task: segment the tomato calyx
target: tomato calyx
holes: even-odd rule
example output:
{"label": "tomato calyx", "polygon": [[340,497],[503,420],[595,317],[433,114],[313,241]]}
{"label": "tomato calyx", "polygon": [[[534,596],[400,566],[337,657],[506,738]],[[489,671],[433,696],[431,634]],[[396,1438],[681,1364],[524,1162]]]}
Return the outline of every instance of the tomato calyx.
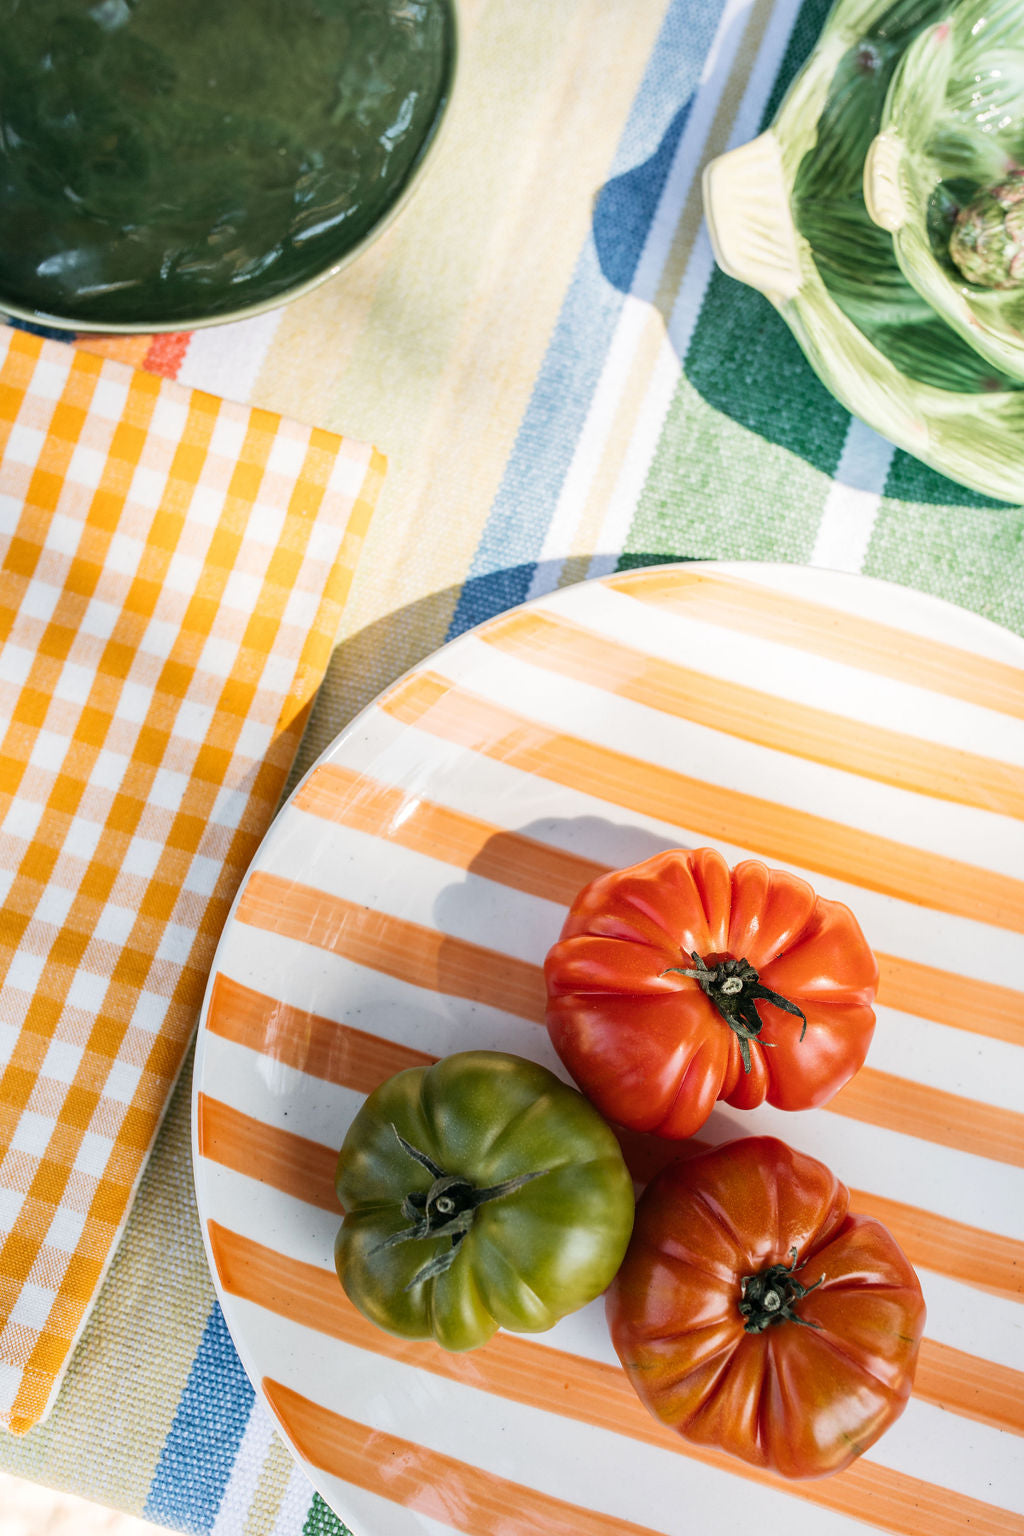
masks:
{"label": "tomato calyx", "polygon": [[810,1286],[805,1286],[795,1278],[797,1248],[792,1247],[790,1264],[777,1263],[742,1279],[738,1310],[744,1318],[744,1330],[749,1333],[759,1334],[772,1325],[787,1321],[814,1328],[821,1328],[819,1324],[802,1317],[793,1310],[795,1304],[823,1282],[824,1274]]}
{"label": "tomato calyx", "polygon": [[430,1157],[409,1143],[392,1123],[392,1129],[404,1151],[431,1174],[433,1182],[429,1190],[412,1191],[402,1199],[401,1211],[411,1225],[392,1234],[380,1244],[379,1248],[389,1248],[407,1241],[450,1237],[451,1245],[421,1267],[404,1288],[407,1292],[420,1282],[440,1276],[454,1263],[459,1246],[471,1228],[476,1210],[483,1204],[508,1195],[549,1170],[534,1170],[489,1187],[478,1188],[462,1175],[445,1173]]}
{"label": "tomato calyx", "polygon": [[[726,958],[709,967],[697,952],[690,952],[695,968],[671,967],[661,974],[679,973],[695,980],[726,1022],[739,1037],[744,1070],[747,1074],[751,1071],[750,1041],[759,1038],[764,1023],[756,1007],[757,1000],[764,1000],[804,1021],[799,1040],[804,1038],[807,1022],[806,1016],[798,1006],[761,984],[756,969],[745,959]],[[766,1046],[773,1042],[761,1042]]]}

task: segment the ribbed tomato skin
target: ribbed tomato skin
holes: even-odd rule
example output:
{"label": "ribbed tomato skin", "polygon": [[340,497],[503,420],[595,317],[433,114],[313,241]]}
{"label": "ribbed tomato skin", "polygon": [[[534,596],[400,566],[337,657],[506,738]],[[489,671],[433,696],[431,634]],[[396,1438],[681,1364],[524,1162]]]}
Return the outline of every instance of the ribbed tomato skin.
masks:
{"label": "ribbed tomato skin", "polygon": [[[658,1174],[641,1196],[628,1253],[605,1298],[613,1345],[635,1390],[654,1416],[692,1443],[713,1447],[791,1479],[813,1478],[840,1471],[865,1450],[900,1416],[910,1395],[925,1318],[925,1302],[917,1275],[886,1227],[870,1216],[850,1214],[848,1190],[824,1165],[773,1138],[751,1136],[675,1162]],[[779,1263],[788,1267],[808,1292],[792,1305],[801,1322],[786,1317],[757,1333],[748,1332],[739,1307],[744,1279]]]}
{"label": "ribbed tomato skin", "polygon": [[[731,868],[716,850],[672,850],[591,881],[573,901],[559,939],[546,956],[547,1026],[556,1051],[580,1088],[608,1119],[636,1130],[682,1139],[697,1132],[720,1098],[740,1109],[766,1102],[788,1111],[812,1108],[831,1100],[863,1064],[873,1033],[878,964],[853,914],[841,903],[819,897],[805,880],[752,859]],[[710,960],[747,959],[767,988],[794,1003],[806,1017],[806,1025],[770,1002],[759,1001],[760,1037],[743,1043],[696,981],[679,971],[693,966],[692,953]]]}
{"label": "ribbed tomato skin", "polygon": [[[350,1124],[338,1158],[335,1188],[344,1216],[335,1244],[336,1271],[350,1300],[373,1324],[401,1338],[431,1339],[451,1352],[477,1348],[500,1327],[519,1332],[538,1332],[602,1294],[625,1253],[634,1215],[634,1187],[613,1131],[582,1095],[539,1063],[506,1053],[481,1049],[453,1053],[429,1065],[409,1067],[384,1081],[368,1096]],[[520,1186],[480,1204],[457,1244],[451,1236],[413,1232],[436,1180],[422,1158],[435,1168],[481,1192],[519,1181]],[[440,1273],[429,1273],[430,1260],[449,1259]]]}

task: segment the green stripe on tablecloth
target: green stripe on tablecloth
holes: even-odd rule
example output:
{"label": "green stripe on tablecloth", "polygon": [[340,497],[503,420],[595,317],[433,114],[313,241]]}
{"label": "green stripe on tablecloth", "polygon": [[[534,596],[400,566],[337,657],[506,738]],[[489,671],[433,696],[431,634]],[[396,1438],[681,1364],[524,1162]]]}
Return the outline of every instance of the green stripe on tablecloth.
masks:
{"label": "green stripe on tablecloth", "polygon": [[302,1530],[302,1536],[352,1536],[351,1531],[331,1510],[319,1494],[315,1494]]}
{"label": "green stripe on tablecloth", "polygon": [[955,484],[901,451],[894,458],[864,564],[864,573],[912,586],[970,609],[1003,626],[1024,634],[1024,508],[997,502]]}
{"label": "green stripe on tablecloth", "polygon": [[[785,323],[762,295],[714,270],[707,285],[679,379],[619,563],[623,568],[675,557],[807,561],[849,426],[850,415],[817,380]],[[762,118],[762,128],[771,121],[785,92],[814,43],[829,8],[828,0],[807,0],[799,12]]]}
{"label": "green stripe on tablecloth", "polygon": [[797,16],[777,75],[762,115],[761,130],[767,128],[775,117],[786,91],[816,42],[833,4],[833,0],[806,0]]}
{"label": "green stripe on tablecloth", "polygon": [[716,272],[713,277],[624,548],[623,566],[658,557],[743,558],[807,561],[849,425],[849,416],[817,381],[784,323],[761,296]]}

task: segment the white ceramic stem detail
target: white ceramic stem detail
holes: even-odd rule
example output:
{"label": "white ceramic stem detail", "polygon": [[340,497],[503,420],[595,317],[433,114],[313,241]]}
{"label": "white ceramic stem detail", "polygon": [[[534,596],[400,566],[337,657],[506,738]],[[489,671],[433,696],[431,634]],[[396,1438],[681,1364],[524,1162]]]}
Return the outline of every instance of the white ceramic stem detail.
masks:
{"label": "white ceramic stem detail", "polygon": [[901,140],[893,134],[884,132],[876,136],[870,147],[865,161],[863,187],[865,201],[869,215],[877,226],[890,232],[897,232],[907,220],[907,211],[901,188],[900,175],[903,147]]}
{"label": "white ceramic stem detail", "polygon": [[703,176],[704,207],[715,259],[726,274],[761,291],[776,304],[796,297],[801,281],[797,235],[790,210],[779,142],[770,130],[708,163]]}

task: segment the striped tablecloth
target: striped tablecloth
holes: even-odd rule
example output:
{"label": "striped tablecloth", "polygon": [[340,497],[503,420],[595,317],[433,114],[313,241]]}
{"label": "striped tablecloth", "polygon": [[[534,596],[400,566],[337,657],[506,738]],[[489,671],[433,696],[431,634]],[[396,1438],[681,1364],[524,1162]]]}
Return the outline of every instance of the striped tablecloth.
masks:
{"label": "striped tablecloth", "polygon": [[[299,767],[306,767],[359,708],[440,643],[517,602],[591,575],[680,559],[773,560],[866,573],[939,595],[1024,634],[1024,509],[991,502],[938,477],[852,420],[819,385],[770,305],[716,272],[701,219],[699,171],[708,158],[760,131],[824,21],[825,0],[563,0],[466,0],[462,75],[447,137],[418,197],[390,232],[346,275],[271,316],[189,337],[133,342],[135,361],[196,385],[375,442],[388,456],[389,474],[345,615],[346,629],[304,740]],[[0,1440],[3,1466],[189,1531],[255,1536],[337,1533],[339,1525],[294,1466],[245,1377],[215,1301],[191,1195],[188,1082],[183,1082],[165,1124],[128,1229],[50,1421],[20,1441]]]}

